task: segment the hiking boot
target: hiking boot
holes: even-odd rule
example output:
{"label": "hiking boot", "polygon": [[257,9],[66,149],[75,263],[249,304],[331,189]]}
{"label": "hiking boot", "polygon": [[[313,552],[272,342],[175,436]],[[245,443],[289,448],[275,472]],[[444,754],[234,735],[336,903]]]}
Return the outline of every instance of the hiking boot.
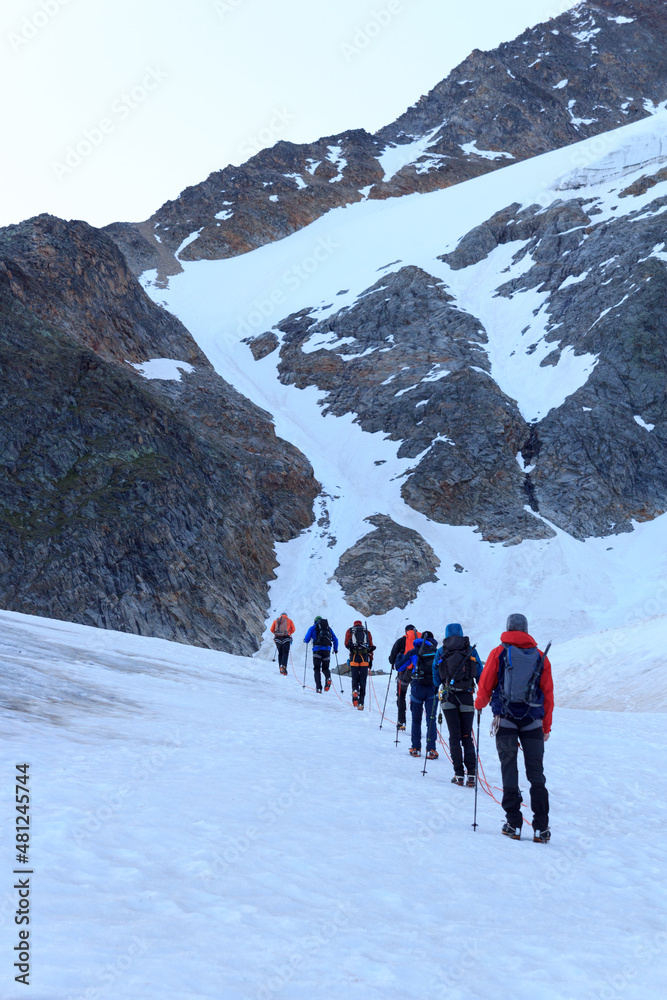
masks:
{"label": "hiking boot", "polygon": [[363,703],[360,702],[357,706],[358,710],[362,711],[364,710],[364,706]]}
{"label": "hiking boot", "polygon": [[323,688],[319,687],[316,689],[317,693],[322,693],[322,689]]}
{"label": "hiking boot", "polygon": [[286,675],[288,672],[286,667],[281,666],[280,668],[280,672],[282,675]]}
{"label": "hiking boot", "polygon": [[475,787],[476,782],[476,778],[475,774],[470,774],[470,772],[467,776],[466,785],[468,787]]}
{"label": "hiking boot", "polygon": [[427,751],[426,755],[427,759],[431,760],[438,759],[439,755],[437,750],[433,749]]}
{"label": "hiking boot", "polygon": [[502,828],[501,833],[515,840],[519,840],[521,835],[521,829],[512,827],[509,823],[505,823]]}
{"label": "hiking boot", "polygon": [[464,776],[460,775],[456,775],[451,779],[451,783],[461,786],[463,786],[464,782]]}
{"label": "hiking boot", "polygon": [[534,829],[533,842],[540,843],[548,843],[551,837],[551,833],[548,828],[543,831],[535,830]]}
{"label": "hiking boot", "polygon": [[398,731],[405,731],[406,727],[405,723],[398,723],[397,728]]}
{"label": "hiking boot", "polygon": [[353,705],[356,709],[358,706],[358,692],[353,690],[352,695],[352,699]]}
{"label": "hiking boot", "polygon": [[409,750],[410,755],[414,757],[420,757],[421,755],[421,749],[419,748],[411,747]]}
{"label": "hiking boot", "polygon": [[331,686],[332,682],[331,678],[329,677],[326,681],[324,688],[325,692],[329,690]]}

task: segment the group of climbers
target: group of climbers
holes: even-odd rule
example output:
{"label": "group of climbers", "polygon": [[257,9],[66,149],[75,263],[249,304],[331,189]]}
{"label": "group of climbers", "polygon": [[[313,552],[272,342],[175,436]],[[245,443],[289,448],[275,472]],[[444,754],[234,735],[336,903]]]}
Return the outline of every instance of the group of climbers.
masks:
{"label": "group of climbers", "polygon": [[[352,684],[352,698],[354,707],[363,711],[365,699],[368,674],[372,667],[374,647],[372,635],[360,620],[355,620],[346,633],[344,644],[349,653],[348,662]],[[331,650],[337,657],[339,645],[337,637],[326,619],[318,615],[304,637],[304,641],[307,645],[312,642],[313,667],[316,693],[328,692],[332,684],[330,664]],[[286,674],[290,647],[295,626],[284,611],[273,623],[270,630],[273,635],[278,654],[280,672]],[[324,679],[324,688],[322,684],[322,675]]]}
{"label": "group of climbers", "polygon": [[[518,747],[523,751],[533,817],[533,840],[540,843],[549,842],[549,800],[543,768],[544,745],[550,734],[554,700],[551,666],[547,653],[538,649],[524,614],[510,614],[499,645],[492,650],[484,664],[459,623],[448,624],[440,647],[432,632],[409,625],[391,649],[388,661],[397,674],[398,731],[406,730],[407,690],[412,714],[410,755],[420,758],[422,749],[422,718],[426,725],[425,754],[430,761],[438,758],[436,712],[438,704],[448,730],[454,785],[477,786],[477,754],[473,737],[473,717],[491,702],[496,745],[501,767],[503,791],[502,804],[506,817],[501,833],[513,839],[520,839],[522,819],[518,769]],[[366,626],[356,619],[345,635],[354,707],[363,711],[368,677],[376,647]],[[322,693],[322,673],[325,679],[324,692],[331,688],[330,655],[338,652],[338,640],[325,618],[317,616],[303,639],[306,644],[313,642],[313,667],[317,693]],[[285,612],[271,626],[279,658],[281,673],[286,673],[286,662],[295,627]]]}

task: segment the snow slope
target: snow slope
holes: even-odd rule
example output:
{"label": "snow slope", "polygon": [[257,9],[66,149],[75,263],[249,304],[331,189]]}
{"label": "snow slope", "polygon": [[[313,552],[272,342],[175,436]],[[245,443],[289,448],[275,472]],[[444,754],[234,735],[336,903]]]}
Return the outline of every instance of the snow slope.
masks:
{"label": "snow slope", "polygon": [[[477,832],[471,831],[473,792],[450,785],[451,768],[443,754],[421,775],[422,762],[409,758],[405,736],[396,747],[391,723],[379,730],[379,712],[352,712],[344,696],[303,691],[300,654],[296,676],[280,677],[274,663],[0,611],[2,734],[5,782],[0,819],[13,838],[12,767],[29,761],[32,793],[32,995],[35,1000],[340,1000],[471,999],[564,1000],[594,997],[661,998],[667,970],[663,873],[667,864],[667,797],[662,763],[667,745],[663,715],[557,710],[546,757],[554,839],[546,846],[500,837],[501,807],[480,791]],[[22,997],[26,989],[13,981],[14,854],[7,831],[2,841],[1,996]],[[485,711],[482,726],[482,762],[494,795],[499,775]],[[623,682],[623,670],[613,670],[609,682]],[[375,678],[376,694],[384,697],[384,679]],[[664,643],[667,623],[654,624]]]}
{"label": "snow slope", "polygon": [[278,433],[306,453],[324,490],[314,511],[321,523],[292,542],[277,546],[278,576],[272,587],[273,613],[287,607],[302,633],[317,612],[326,615],[340,634],[355,617],[332,576],[341,554],[370,529],[364,518],[381,512],[420,532],[440,557],[439,582],[423,585],[414,604],[368,621],[374,635],[386,645],[401,633],[407,620],[438,631],[449,620],[460,620],[482,647],[494,643],[509,610],[524,610],[538,639],[560,641],[666,612],[663,580],[667,578],[667,520],[638,525],[632,534],[577,542],[561,531],[550,541],[528,541],[511,548],[483,543],[472,528],[441,526],[406,505],[399,494],[403,475],[418,461],[396,458],[398,444],[362,431],[351,417],[321,416],[319,390],[283,386],[276,377],[277,351],[256,363],[243,339],[278,324],[289,313],[308,307],[319,319],[352,302],[382,275],[413,263],[445,281],[461,305],[485,323],[493,378],[517,400],[526,417],[542,415],[585,382],[596,360],[564,351],[559,365],[540,367],[544,344],[531,355],[517,351],[517,340],[528,316],[536,326],[544,319],[532,316],[543,300],[537,291],[520,292],[511,298],[492,298],[493,290],[530,266],[530,257],[512,265],[513,246],[501,246],[477,265],[456,272],[436,257],[453,249],[464,234],[510,203],[551,205],[576,179],[578,197],[598,197],[601,211],[596,220],[636,210],[667,191],[665,181],[638,197],[618,199],[617,191],[664,164],[664,138],[667,113],[662,109],[649,119],[436,192],[380,201],[366,201],[333,211],[288,238],[229,260],[183,262],[183,273],[172,277],[166,290],[155,287],[153,271],[142,275],[146,290],[184,322],[218,371],[244,394],[272,413]]}

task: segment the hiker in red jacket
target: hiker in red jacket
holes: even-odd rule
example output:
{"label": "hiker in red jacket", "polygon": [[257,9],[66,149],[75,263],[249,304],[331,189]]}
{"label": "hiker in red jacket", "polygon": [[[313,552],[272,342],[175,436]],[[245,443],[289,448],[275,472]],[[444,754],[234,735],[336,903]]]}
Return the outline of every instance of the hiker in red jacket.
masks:
{"label": "hiker in red jacket", "polygon": [[538,649],[535,641],[528,633],[527,618],[521,614],[511,614],[507,621],[507,630],[501,634],[501,645],[493,649],[488,657],[479,681],[475,709],[481,711],[490,701],[494,716],[497,749],[501,766],[503,790],[502,804],[507,819],[501,833],[519,840],[523,823],[517,761],[519,741],[523,750],[527,778],[530,784],[530,796],[533,815],[533,838],[534,842],[547,843],[551,836],[548,825],[549,801],[543,769],[544,744],[550,734],[554,701],[551,667],[548,657]]}
{"label": "hiker in red jacket", "polygon": [[287,675],[287,663],[295,627],[293,623],[285,611],[271,624],[270,630],[273,635],[278,655],[280,674]]}

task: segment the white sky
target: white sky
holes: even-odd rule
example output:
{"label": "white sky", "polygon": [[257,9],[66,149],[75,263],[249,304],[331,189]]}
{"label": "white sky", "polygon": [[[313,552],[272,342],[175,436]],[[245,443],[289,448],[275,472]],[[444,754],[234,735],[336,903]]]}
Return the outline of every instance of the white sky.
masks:
{"label": "white sky", "polygon": [[[526,27],[575,6],[571,0],[329,0],[4,0],[0,8],[0,80],[3,96],[3,150],[0,180],[0,226],[44,211],[101,225],[120,220],[142,221],[169,198],[227,164],[244,162],[257,149],[283,139],[299,142],[359,126],[372,131],[393,120],[477,47],[487,49],[516,36]],[[86,155],[67,164],[66,151],[80,143]]]}

